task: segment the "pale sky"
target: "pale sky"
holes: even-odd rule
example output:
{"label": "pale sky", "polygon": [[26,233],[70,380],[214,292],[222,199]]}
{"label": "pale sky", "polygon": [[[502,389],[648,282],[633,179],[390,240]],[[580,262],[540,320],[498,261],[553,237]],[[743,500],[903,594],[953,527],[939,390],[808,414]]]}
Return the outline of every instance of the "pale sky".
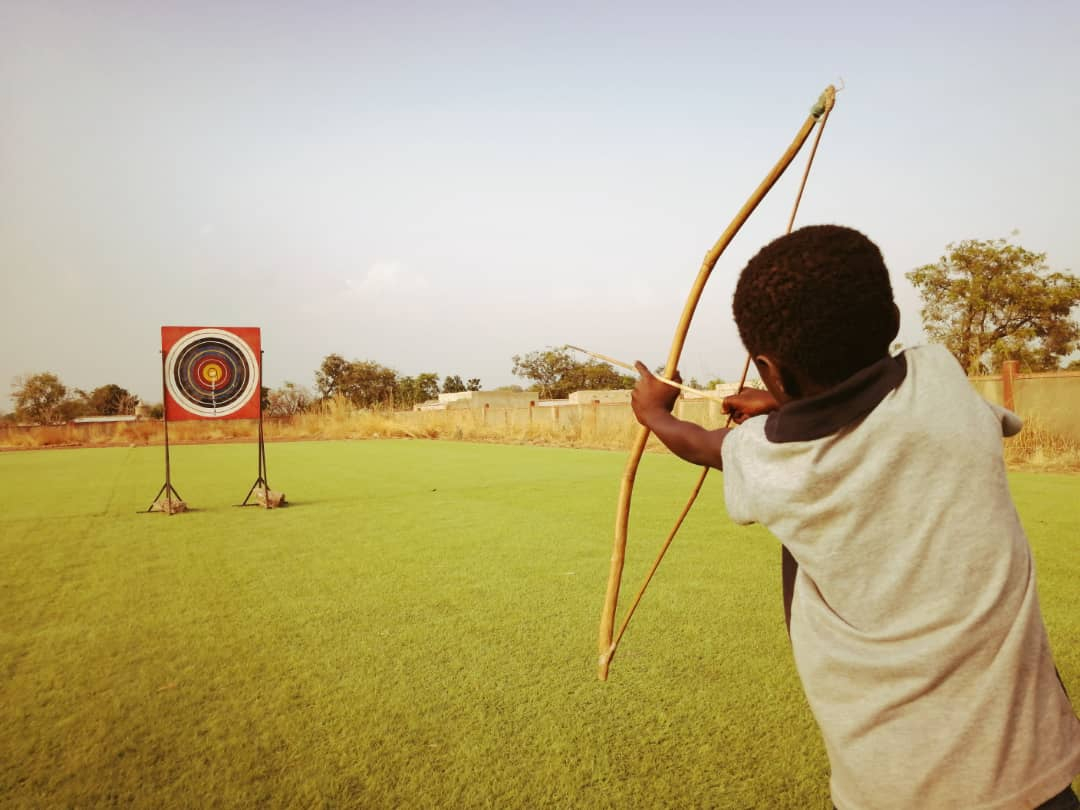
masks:
{"label": "pale sky", "polygon": [[[515,383],[510,356],[569,342],[620,358],[661,364],[701,258],[795,134],[823,87],[844,80],[796,224],[832,222],[860,228],[879,244],[892,272],[907,346],[921,343],[920,302],[903,273],[940,258],[948,242],[1009,236],[1030,250],[1047,253],[1052,269],[1080,272],[1080,90],[1080,2],[563,3],[461,2],[188,2],[0,0],[0,384],[24,373],[53,371],[71,388],[117,383],[151,402],[160,401],[160,326],[261,326],[268,386],[290,380],[313,388],[313,374],[327,353],[379,362],[407,375],[431,372],[481,378],[486,388]],[[681,367],[684,376],[735,378],[744,359],[729,307],[735,280],[747,257],[784,229],[804,157],[800,158],[718,264],[692,327]]]}

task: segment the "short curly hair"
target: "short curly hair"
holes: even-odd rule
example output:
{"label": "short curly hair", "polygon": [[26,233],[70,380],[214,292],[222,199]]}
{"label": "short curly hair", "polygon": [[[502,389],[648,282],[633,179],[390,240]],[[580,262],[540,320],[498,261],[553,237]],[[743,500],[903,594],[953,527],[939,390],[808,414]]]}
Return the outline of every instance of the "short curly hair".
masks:
{"label": "short curly hair", "polygon": [[751,355],[770,354],[820,384],[832,386],[888,354],[890,342],[895,338],[894,301],[888,271],[878,247],[861,232],[834,224],[803,227],[766,245],[752,258],[740,274],[733,300],[734,316],[743,342]]}

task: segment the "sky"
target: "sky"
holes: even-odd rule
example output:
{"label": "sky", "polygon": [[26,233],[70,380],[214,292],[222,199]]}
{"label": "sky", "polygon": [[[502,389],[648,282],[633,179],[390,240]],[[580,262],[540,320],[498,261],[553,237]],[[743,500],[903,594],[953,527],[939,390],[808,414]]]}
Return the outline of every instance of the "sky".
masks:
{"label": "sky", "polygon": [[[794,136],[825,85],[841,85],[795,224],[838,223],[864,230],[884,252],[902,314],[901,343],[923,343],[919,298],[903,274],[940,258],[952,241],[1006,237],[1046,256],[1051,269],[1080,272],[1080,160],[1076,147],[1080,110],[1080,5],[1073,0],[1024,2],[617,3],[419,2],[64,2],[4,0],[0,4],[0,383],[47,370],[75,389],[117,383],[150,402],[161,402],[160,326],[260,326],[267,386],[290,381],[310,387],[325,355],[375,361],[410,376],[425,372],[480,378],[485,388],[526,382],[512,375],[512,355],[573,343],[621,359],[663,364],[688,290],[707,251]],[[680,365],[684,377],[736,379],[745,357],[730,311],[738,271],[757,249],[784,231],[806,155],[798,159],[721,258],[702,299]]]}

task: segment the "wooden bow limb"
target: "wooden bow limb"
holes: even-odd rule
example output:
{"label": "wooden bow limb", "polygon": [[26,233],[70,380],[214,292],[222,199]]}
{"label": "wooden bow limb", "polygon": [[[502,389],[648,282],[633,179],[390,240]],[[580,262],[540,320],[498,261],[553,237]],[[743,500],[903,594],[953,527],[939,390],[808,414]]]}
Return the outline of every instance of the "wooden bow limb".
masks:
{"label": "wooden bow limb", "polygon": [[[663,377],[671,378],[675,373],[694,313],[716,262],[746,221],[797,155],[820,119],[826,118],[835,102],[835,87],[829,85],[785,152],[754,191],[705,257],[687,299],[671,345]],[[607,679],[610,664],[618,643],[614,636],[615,619],[627,544],[631,500],[636,476],[650,433],[644,426],[639,426],[621,482],[616,519],[614,545],[610,565],[608,583],[598,636],[598,676],[601,681]],[[676,531],[693,502],[709,469],[704,467],[702,475],[676,526]],[[664,545],[661,557],[674,536],[674,530]],[[650,579],[660,561],[659,558],[648,575]],[[618,637],[625,631],[628,616]],[[641,600],[640,591],[633,607]]]}

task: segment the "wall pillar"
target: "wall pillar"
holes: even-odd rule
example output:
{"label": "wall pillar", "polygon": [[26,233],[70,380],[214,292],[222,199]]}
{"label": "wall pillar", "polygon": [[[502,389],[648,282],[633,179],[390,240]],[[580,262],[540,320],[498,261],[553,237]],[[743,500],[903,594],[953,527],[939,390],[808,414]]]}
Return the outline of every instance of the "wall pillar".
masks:
{"label": "wall pillar", "polygon": [[1008,410],[1015,411],[1015,405],[1014,384],[1019,371],[1019,361],[1013,360],[1005,360],[1002,365],[1002,383],[1003,405]]}

